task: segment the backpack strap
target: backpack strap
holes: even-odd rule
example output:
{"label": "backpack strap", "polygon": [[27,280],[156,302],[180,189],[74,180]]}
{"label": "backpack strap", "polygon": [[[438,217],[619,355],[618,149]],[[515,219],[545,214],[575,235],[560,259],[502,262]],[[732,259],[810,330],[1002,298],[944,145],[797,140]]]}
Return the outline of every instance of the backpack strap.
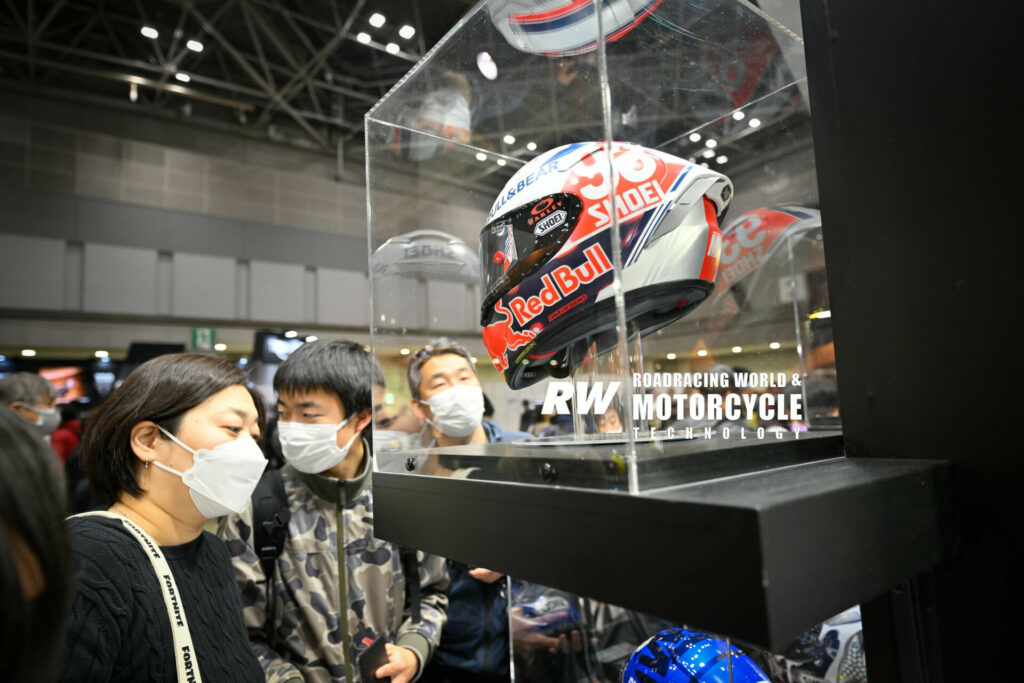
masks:
{"label": "backpack strap", "polygon": [[419,574],[419,564],[417,550],[404,546],[400,546],[400,555],[406,586],[406,595],[409,602],[412,618],[415,623],[420,623],[422,619],[421,610],[421,588]]}
{"label": "backpack strap", "polygon": [[276,604],[273,588],[276,571],[276,562],[282,552],[287,536],[287,526],[291,516],[282,476],[278,469],[268,467],[262,475],[252,495],[253,511],[253,547],[258,557],[265,578],[267,607],[264,629],[268,643],[271,642]]}

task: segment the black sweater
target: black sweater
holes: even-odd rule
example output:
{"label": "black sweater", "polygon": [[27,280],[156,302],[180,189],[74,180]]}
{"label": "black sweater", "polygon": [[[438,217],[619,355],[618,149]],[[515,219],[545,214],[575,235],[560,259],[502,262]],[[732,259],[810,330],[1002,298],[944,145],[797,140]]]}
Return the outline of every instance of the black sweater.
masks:
{"label": "black sweater", "polygon": [[[177,680],[172,636],[167,610],[154,568],[138,542],[117,520],[101,517],[72,518],[69,523],[71,546],[78,565],[78,584],[70,618],[60,671],[60,681],[150,681],[172,683]],[[197,539],[182,545],[161,547],[177,583],[203,681],[209,683],[224,681],[264,681],[264,674],[250,645],[242,614],[241,602],[228,551],[220,539],[204,531]]]}

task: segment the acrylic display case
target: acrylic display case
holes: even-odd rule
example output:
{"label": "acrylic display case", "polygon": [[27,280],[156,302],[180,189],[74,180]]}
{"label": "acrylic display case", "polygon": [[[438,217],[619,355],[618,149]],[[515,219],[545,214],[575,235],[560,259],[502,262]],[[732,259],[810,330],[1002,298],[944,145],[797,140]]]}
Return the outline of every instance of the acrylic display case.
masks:
{"label": "acrylic display case", "polygon": [[[565,680],[615,680],[594,668],[637,646],[637,624],[662,619],[730,635],[778,652],[798,634],[938,560],[946,550],[942,502],[949,475],[939,463],[856,462],[843,457],[836,375],[803,54],[799,32],[743,0],[621,0],[589,1],[498,0],[478,3],[365,117],[372,341],[388,382],[374,437],[377,533],[394,540],[513,575],[512,616],[553,604],[589,629],[579,648],[605,643],[574,664],[566,656],[549,666],[578,666]],[[490,404],[488,439],[439,433],[420,399],[466,379],[447,374],[432,388],[423,373],[437,348],[455,343],[463,350]],[[549,680],[550,670],[530,678],[529,645],[516,646],[517,680]],[[523,428],[530,433],[499,440],[494,435]]]}

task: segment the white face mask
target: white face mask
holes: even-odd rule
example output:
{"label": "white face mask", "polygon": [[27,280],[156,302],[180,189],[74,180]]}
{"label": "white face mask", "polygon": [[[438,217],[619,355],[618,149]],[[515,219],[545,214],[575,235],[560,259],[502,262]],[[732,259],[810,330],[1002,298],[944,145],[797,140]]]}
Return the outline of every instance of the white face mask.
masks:
{"label": "white face mask", "polygon": [[158,462],[152,462],[155,466],[180,477],[189,489],[191,498],[199,511],[205,518],[212,519],[232,513],[242,513],[257,484],[267,464],[267,460],[254,440],[249,437],[228,441],[211,449],[191,449],[163,428],[157,426],[167,437],[193,455],[193,466],[182,473]]}
{"label": "white face mask", "polygon": [[57,429],[61,422],[60,413],[54,408],[42,409],[29,406],[22,406],[35,413],[37,417],[34,423],[41,435],[45,437],[49,435]]}
{"label": "white face mask", "polygon": [[356,432],[348,441],[344,447],[337,447],[337,432],[355,417],[351,416],[337,425],[325,424],[310,424],[295,422],[278,422],[278,433],[283,455],[294,468],[303,473],[318,474],[331,469],[341,463],[347,455],[352,444],[360,434]]}
{"label": "white face mask", "polygon": [[430,407],[434,417],[426,421],[447,436],[461,438],[471,435],[481,424],[484,408],[482,389],[478,386],[464,385],[456,385],[424,401]]}

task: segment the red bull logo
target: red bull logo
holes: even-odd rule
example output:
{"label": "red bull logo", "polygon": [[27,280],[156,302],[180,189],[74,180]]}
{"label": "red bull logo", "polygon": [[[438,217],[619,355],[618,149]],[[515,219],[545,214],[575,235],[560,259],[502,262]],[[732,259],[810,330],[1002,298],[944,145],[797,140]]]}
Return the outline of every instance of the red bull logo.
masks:
{"label": "red bull logo", "polygon": [[493,364],[500,373],[508,369],[509,365],[506,352],[522,347],[530,343],[536,335],[533,331],[527,330],[518,333],[512,329],[512,314],[499,300],[495,304],[494,310],[503,318],[485,327],[482,332],[484,343]]}
{"label": "red bull logo", "polygon": [[585,262],[574,268],[567,266],[560,266],[541,277],[542,287],[538,294],[527,298],[515,297],[509,301],[509,307],[517,322],[521,327],[543,312],[545,308],[556,304],[573,293],[582,286],[591,282],[612,270],[612,263],[600,244],[594,244],[583,251],[587,258]]}

